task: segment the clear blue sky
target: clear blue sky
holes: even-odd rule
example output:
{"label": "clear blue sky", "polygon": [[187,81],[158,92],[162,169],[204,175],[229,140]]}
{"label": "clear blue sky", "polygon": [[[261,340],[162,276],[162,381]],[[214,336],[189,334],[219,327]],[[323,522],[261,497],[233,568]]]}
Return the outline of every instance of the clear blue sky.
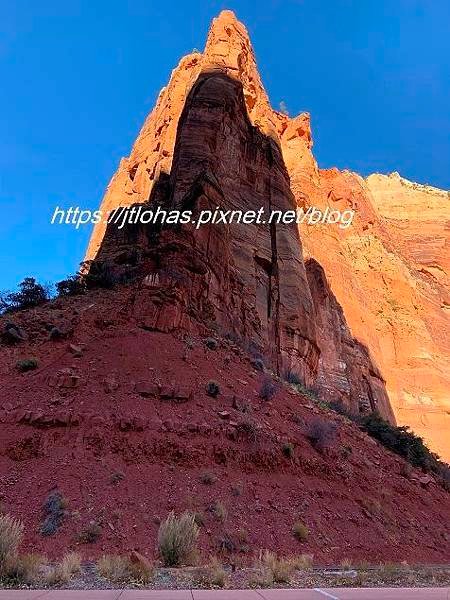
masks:
{"label": "clear blue sky", "polygon": [[155,2],[147,0],[0,0],[0,289],[13,289],[22,278],[31,274],[51,283],[75,271],[84,251],[90,231],[48,224],[54,205],[96,208],[121,156],[127,155],[144,119],[180,57],[195,47],[202,50],[210,20],[223,8],[232,8],[249,29],[266,89],[275,108],[283,101],[292,115],[304,110],[311,112],[316,156],[321,167],[337,166],[367,173],[399,171],[406,178],[448,189],[450,185],[450,2],[446,0],[307,0],[200,2],[196,0]]}

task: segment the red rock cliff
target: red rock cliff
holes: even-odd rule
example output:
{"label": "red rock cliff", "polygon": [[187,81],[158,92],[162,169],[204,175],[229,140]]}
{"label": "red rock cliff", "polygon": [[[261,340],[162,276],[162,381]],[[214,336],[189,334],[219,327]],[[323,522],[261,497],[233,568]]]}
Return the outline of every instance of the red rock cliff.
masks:
{"label": "red rock cliff", "polygon": [[[228,10],[213,21],[204,52],[183,57],[145,123],[128,159],[123,159],[106,192],[101,208],[106,211],[124,205],[154,201],[183,205],[195,190],[197,206],[217,202],[225,193],[227,205],[288,207],[294,201],[300,206],[352,208],[357,212],[352,226],[344,230],[329,225],[300,227],[304,255],[312,259],[306,279],[300,241],[291,228],[277,233],[282,251],[274,262],[271,233],[266,227],[263,233],[251,227],[235,228],[222,237],[209,229],[201,233],[183,232],[185,248],[169,259],[180,264],[187,257],[208,261],[200,283],[191,283],[189,294],[171,291],[179,299],[154,312],[143,295],[142,310],[153,323],[186,325],[186,305],[199,314],[210,303],[211,317],[262,345],[278,366],[293,364],[309,384],[314,383],[329,399],[338,398],[361,409],[377,408],[389,418],[392,409],[399,424],[411,424],[441,456],[450,457],[448,392],[449,352],[444,333],[448,331],[448,232],[442,224],[449,216],[447,192],[425,189],[395,177],[372,176],[365,180],[353,173],[319,169],[313,157],[309,117],[306,113],[292,119],[273,110],[261,83],[246,30]],[[105,228],[98,224],[93,233],[86,256],[87,260],[124,242],[114,235],[104,240]],[[171,233],[164,231],[150,254],[163,257]],[[267,147],[274,154],[274,166],[267,161]],[[240,94],[245,100],[245,110],[238,110]],[[277,314],[267,309],[276,299]],[[244,147],[236,142],[238,137],[244,138]],[[290,177],[290,191],[283,159]],[[268,190],[277,190],[272,200]],[[391,408],[383,387],[385,381]],[[198,167],[203,160],[209,168]],[[276,286],[271,285],[276,270]]]}

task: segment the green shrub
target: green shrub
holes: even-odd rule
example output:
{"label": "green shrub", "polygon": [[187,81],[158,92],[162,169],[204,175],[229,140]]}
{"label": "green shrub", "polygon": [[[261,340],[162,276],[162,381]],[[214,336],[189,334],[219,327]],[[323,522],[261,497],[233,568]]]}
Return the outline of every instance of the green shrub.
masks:
{"label": "green shrub", "polygon": [[284,374],[284,380],[288,383],[299,393],[311,400],[317,401],[317,394],[310,388],[306,387],[299,374],[295,371],[288,369]]}
{"label": "green shrub", "polygon": [[207,396],[208,395],[214,398],[217,397],[220,392],[220,388],[217,382],[213,380],[210,380],[206,385],[205,389],[206,389]]}
{"label": "green shrub", "polygon": [[216,350],[218,347],[218,343],[216,339],[209,337],[210,338],[206,338],[204,342],[206,347],[211,350]]}
{"label": "green shrub", "polygon": [[263,359],[259,358],[253,358],[250,360],[251,364],[255,370],[260,372],[264,372],[265,366]]}
{"label": "green shrub", "polygon": [[49,494],[43,506],[44,519],[40,529],[41,535],[46,536],[50,536],[55,534],[65,518],[67,502],[59,490],[55,490]]}
{"label": "green shrub", "polygon": [[290,369],[288,369],[284,374],[284,380],[288,383],[294,385],[303,385],[302,379],[300,377],[296,372]]}
{"label": "green shrub", "polygon": [[424,443],[422,439],[411,432],[407,426],[403,426],[399,427],[392,425],[381,417],[378,413],[372,413],[360,418],[360,423],[364,430],[372,437],[376,439],[384,446],[403,457],[416,467],[420,467],[428,471],[432,471],[439,473],[444,465],[438,459],[436,455],[431,452]]}
{"label": "green shrub", "polygon": [[26,372],[31,370],[35,370],[38,366],[38,361],[33,358],[29,358],[31,359],[27,359],[19,360],[16,364],[17,369],[21,372]]}
{"label": "green shrub", "polygon": [[63,297],[66,296],[72,296],[81,295],[86,292],[86,285],[83,278],[78,275],[72,275],[56,284],[56,287],[58,295]]}
{"label": "green shrub", "polygon": [[12,292],[2,295],[1,300],[1,312],[11,312],[35,307],[49,300],[50,296],[49,288],[36,282],[35,278],[27,277],[19,284],[19,288],[17,292]]}
{"label": "green shrub", "polygon": [[114,271],[108,262],[98,261],[94,260],[88,264],[86,262],[82,268],[88,269],[84,279],[85,284],[88,289],[93,288],[102,288],[109,289],[114,288],[117,283],[120,283],[120,278]]}
{"label": "green shrub", "polygon": [[282,451],[285,457],[288,458],[293,458],[294,454],[294,445],[288,442],[286,443],[284,443],[282,447]]}

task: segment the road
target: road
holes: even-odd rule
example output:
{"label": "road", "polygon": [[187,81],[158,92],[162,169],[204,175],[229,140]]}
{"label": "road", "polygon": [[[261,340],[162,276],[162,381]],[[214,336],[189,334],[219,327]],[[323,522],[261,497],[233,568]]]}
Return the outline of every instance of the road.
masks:
{"label": "road", "polygon": [[450,588],[328,588],[306,589],[271,589],[249,590],[132,590],[128,589],[104,590],[0,590],[0,600],[450,600]]}

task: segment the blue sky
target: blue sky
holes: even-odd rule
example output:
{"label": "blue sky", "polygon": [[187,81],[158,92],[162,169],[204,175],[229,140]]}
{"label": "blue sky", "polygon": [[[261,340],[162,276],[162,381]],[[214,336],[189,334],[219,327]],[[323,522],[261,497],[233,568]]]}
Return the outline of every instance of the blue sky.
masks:
{"label": "blue sky", "polygon": [[283,101],[292,116],[304,110],[311,111],[315,154],[321,167],[348,168],[362,173],[398,171],[408,179],[450,189],[450,135],[450,3],[446,0],[311,0],[200,2],[152,2],[148,0],[43,0],[36,2],[21,0],[0,0],[0,290],[14,288],[23,277],[33,275],[43,282],[54,282],[75,271],[84,253],[90,229],[74,229],[48,223],[55,205],[96,208],[121,156],[127,155],[144,119],[180,57],[194,48],[202,49],[211,18],[224,8],[231,8],[249,29],[263,81],[275,108]]}

